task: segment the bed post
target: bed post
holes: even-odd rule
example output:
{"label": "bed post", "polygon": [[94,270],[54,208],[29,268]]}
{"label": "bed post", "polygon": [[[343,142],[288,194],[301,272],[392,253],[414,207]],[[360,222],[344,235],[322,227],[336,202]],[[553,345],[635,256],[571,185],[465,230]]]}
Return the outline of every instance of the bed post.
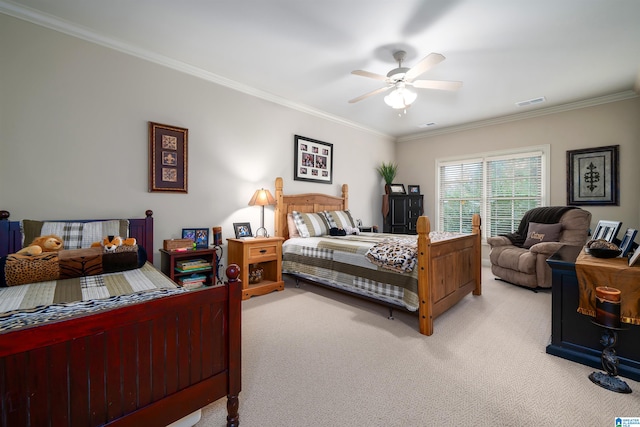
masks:
{"label": "bed post", "polygon": [[5,256],[16,252],[22,248],[22,234],[20,228],[20,221],[9,221],[10,212],[5,210],[0,210],[0,256]]}
{"label": "bed post", "polygon": [[344,206],[344,210],[347,210],[348,208],[348,186],[347,184],[343,184],[342,187],[342,197]]}
{"label": "bed post", "polygon": [[275,181],[275,193],[276,204],[274,212],[274,236],[279,237],[283,237],[286,239],[289,237],[284,234],[286,223],[287,212],[283,212],[283,180],[281,177],[277,177]]}
{"label": "bed post", "polygon": [[482,261],[481,244],[481,218],[479,214],[473,214],[472,219],[472,234],[476,235],[475,250],[474,248],[475,253],[473,254],[475,263],[474,268],[474,273],[476,285],[472,295],[481,295],[482,291],[481,281],[482,273],[482,269],[481,265]]}
{"label": "bed post", "polygon": [[428,217],[424,216],[420,216],[417,221],[418,245],[418,287],[419,309],[419,329],[421,334],[429,336],[433,334],[433,304],[430,285],[431,271],[431,241],[429,236],[430,230],[430,222]]}

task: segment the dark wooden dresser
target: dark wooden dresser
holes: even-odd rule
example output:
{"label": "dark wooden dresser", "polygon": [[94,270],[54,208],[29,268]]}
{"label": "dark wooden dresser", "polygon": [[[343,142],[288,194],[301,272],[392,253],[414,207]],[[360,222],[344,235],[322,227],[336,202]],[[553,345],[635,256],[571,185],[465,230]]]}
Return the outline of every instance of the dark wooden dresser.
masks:
{"label": "dark wooden dresser", "polygon": [[383,233],[406,234],[417,234],[416,225],[418,217],[423,214],[424,210],[423,201],[423,195],[385,195],[383,198]]}
{"label": "dark wooden dresser", "polygon": [[[602,370],[601,357],[603,347],[600,340],[605,330],[592,322],[594,318],[577,312],[579,300],[579,290],[575,267],[575,261],[582,249],[582,247],[564,246],[546,261],[552,269],[552,331],[551,342],[546,348],[547,353]],[[640,382],[640,326],[622,323],[623,330],[618,331],[618,342],[615,349],[619,358],[618,375]],[[615,287],[614,284],[607,285]]]}

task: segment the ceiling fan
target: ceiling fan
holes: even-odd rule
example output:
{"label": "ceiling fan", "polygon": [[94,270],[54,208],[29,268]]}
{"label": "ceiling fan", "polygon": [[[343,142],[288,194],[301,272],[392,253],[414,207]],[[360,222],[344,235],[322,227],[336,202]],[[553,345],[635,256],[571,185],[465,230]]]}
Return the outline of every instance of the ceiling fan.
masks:
{"label": "ceiling fan", "polygon": [[350,103],[355,103],[374,95],[394,89],[389,95],[385,96],[385,103],[393,108],[399,109],[406,108],[415,101],[417,94],[407,87],[411,87],[423,89],[456,90],[462,86],[462,82],[458,81],[416,80],[415,79],[445,59],[443,55],[436,53],[432,53],[428,55],[412,68],[403,67],[402,64],[406,56],[406,51],[400,50],[393,54],[394,59],[398,62],[398,67],[388,72],[386,76],[362,70],[353,70],[352,74],[386,82],[386,86],[375,90],[355,98],[348,101]]}

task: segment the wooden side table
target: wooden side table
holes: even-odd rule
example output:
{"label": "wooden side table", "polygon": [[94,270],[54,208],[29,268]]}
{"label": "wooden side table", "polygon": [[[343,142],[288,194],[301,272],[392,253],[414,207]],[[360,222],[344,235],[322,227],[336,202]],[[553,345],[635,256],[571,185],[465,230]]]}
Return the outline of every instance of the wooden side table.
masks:
{"label": "wooden side table", "polygon": [[[217,257],[216,248],[210,249],[200,249],[181,251],[171,251],[160,249],[161,259],[161,271],[177,284],[181,285],[181,279],[191,276],[193,274],[202,274],[206,276],[204,285],[209,286],[215,284],[216,277]],[[180,271],[177,267],[177,262],[193,259],[204,259],[209,265],[205,267],[188,271]]]}
{"label": "wooden side table", "polygon": [[[284,290],[284,282],[282,278],[282,242],[285,240],[281,237],[269,237],[271,238],[228,239],[228,265],[234,263],[239,265],[240,269],[242,284],[242,300],[248,299],[252,296],[262,295],[274,291]],[[249,274],[250,268],[255,265],[263,268],[263,276],[261,281],[257,283],[249,283]]]}

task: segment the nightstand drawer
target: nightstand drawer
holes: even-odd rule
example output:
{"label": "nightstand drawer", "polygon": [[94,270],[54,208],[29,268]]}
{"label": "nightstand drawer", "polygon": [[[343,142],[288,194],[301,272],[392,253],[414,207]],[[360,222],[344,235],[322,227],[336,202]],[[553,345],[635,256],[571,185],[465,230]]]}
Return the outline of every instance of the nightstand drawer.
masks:
{"label": "nightstand drawer", "polygon": [[268,259],[274,259],[277,254],[277,248],[275,244],[274,245],[262,246],[250,247],[248,257],[249,255],[249,261],[251,262],[255,260]]}

